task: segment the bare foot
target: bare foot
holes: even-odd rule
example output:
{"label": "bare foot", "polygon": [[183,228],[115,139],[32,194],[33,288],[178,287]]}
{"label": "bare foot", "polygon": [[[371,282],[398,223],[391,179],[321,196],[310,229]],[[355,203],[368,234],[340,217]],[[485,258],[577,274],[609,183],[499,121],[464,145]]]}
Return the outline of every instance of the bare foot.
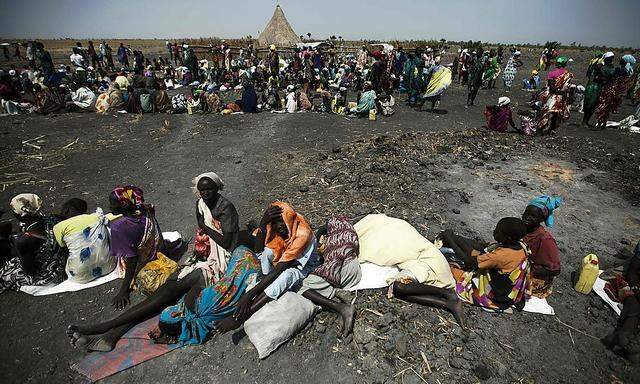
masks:
{"label": "bare foot", "polygon": [[84,335],[90,335],[102,333],[103,332],[96,332],[92,327],[88,326],[73,325],[69,325],[67,328],[66,333],[71,337],[74,333],[78,333]]}
{"label": "bare foot", "polygon": [[348,336],[353,330],[355,319],[355,314],[356,310],[354,305],[344,305],[340,312],[340,315],[342,319],[342,323],[341,332],[343,336]]}
{"label": "bare foot", "polygon": [[220,334],[224,334],[238,328],[243,324],[230,316],[227,317],[215,323],[215,327],[216,331]]}
{"label": "bare foot", "polygon": [[91,335],[87,336],[83,335],[79,335],[74,344],[76,347],[85,349],[86,351],[90,351],[109,352],[115,348],[115,343],[112,342],[100,336]]}

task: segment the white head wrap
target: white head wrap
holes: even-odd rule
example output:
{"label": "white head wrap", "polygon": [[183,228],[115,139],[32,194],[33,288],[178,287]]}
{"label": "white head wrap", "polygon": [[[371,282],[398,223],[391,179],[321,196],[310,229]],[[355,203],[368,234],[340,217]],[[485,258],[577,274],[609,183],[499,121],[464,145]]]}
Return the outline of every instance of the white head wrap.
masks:
{"label": "white head wrap", "polygon": [[498,100],[498,106],[504,106],[510,104],[510,98],[506,97],[500,97]]}
{"label": "white head wrap", "polygon": [[614,53],[610,51],[605,53],[604,53],[602,57],[604,59],[611,57],[614,57]]}
{"label": "white head wrap", "polygon": [[21,216],[24,216],[36,214],[40,211],[42,204],[41,198],[38,195],[29,193],[22,193],[24,194],[19,194],[11,199],[10,206],[14,213]]}
{"label": "white head wrap", "polygon": [[197,187],[198,183],[201,179],[206,177],[212,179],[217,186],[219,190],[223,190],[224,188],[224,184],[220,177],[215,173],[213,172],[205,172],[195,177],[192,181],[193,186],[192,188],[195,194],[198,195],[199,193]]}

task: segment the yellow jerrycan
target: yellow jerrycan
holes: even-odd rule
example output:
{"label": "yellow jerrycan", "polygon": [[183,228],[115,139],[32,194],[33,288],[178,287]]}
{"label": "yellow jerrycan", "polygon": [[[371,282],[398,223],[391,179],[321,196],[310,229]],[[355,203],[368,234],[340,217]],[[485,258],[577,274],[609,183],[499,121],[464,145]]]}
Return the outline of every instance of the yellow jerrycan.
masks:
{"label": "yellow jerrycan", "polygon": [[372,109],[370,110],[369,111],[369,120],[372,121],[376,121],[377,110],[376,109]]}
{"label": "yellow jerrycan", "polygon": [[599,275],[599,264],[598,257],[594,254],[589,254],[583,258],[581,267],[578,279],[574,287],[575,291],[585,294],[589,294],[591,291],[596,279]]}

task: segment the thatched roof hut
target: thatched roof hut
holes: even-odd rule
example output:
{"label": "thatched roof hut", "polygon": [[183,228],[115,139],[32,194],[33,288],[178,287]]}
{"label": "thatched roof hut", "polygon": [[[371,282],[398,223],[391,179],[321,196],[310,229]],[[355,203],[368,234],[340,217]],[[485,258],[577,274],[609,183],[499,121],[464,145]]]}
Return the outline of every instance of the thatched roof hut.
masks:
{"label": "thatched roof hut", "polygon": [[280,6],[277,5],[272,17],[262,32],[257,39],[257,47],[267,47],[272,44],[276,45],[278,48],[291,47],[301,42],[300,38],[294,31],[287,20]]}

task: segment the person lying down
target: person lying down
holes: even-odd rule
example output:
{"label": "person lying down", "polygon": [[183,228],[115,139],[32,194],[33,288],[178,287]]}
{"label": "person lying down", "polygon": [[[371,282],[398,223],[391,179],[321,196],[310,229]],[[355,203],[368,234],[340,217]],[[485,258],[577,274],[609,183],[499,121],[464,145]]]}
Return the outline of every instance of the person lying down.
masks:
{"label": "person lying down", "polygon": [[353,225],[358,235],[360,248],[359,261],[372,263],[383,266],[397,266],[401,271],[392,284],[392,292],[395,297],[408,302],[443,309],[449,311],[460,325],[464,325],[462,303],[458,298],[455,291],[456,282],[449,267],[447,260],[436,246],[424,237],[410,224],[403,220],[386,216],[382,214],[372,214],[366,216]]}

